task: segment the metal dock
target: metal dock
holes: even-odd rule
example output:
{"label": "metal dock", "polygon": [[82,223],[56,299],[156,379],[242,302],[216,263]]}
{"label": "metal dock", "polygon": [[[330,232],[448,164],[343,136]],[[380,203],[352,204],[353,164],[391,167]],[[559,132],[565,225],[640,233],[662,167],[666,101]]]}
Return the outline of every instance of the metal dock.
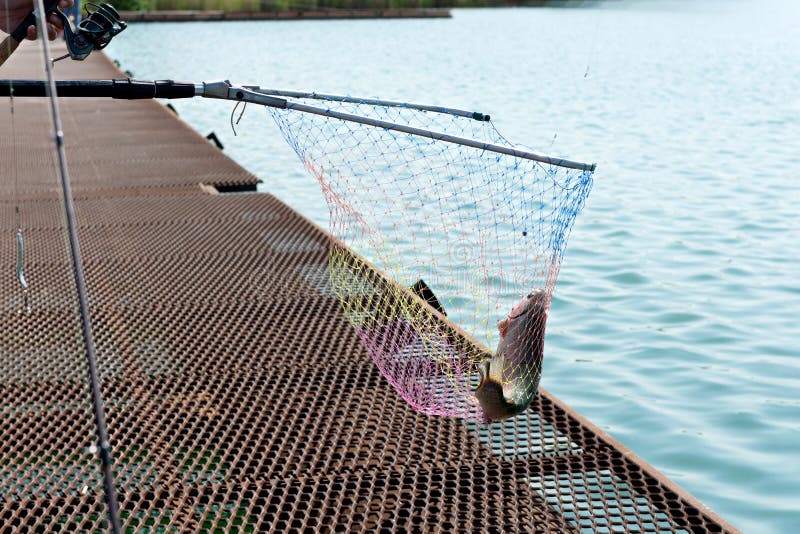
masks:
{"label": "metal dock", "polygon": [[[411,532],[738,532],[682,489],[544,390],[525,415],[486,427],[417,413],[395,393],[370,360],[329,286],[326,269],[330,236],[270,194],[214,194],[216,190],[248,189],[259,181],[156,101],[61,100],[61,108],[99,358],[99,366],[124,532],[384,531]],[[2,323],[0,343],[0,532],[108,531],[99,459],[89,448],[97,440],[53,153],[48,107],[43,99],[16,99],[13,132],[8,98],[0,101],[0,219],[3,228]],[[122,77],[108,59],[96,53],[82,64],[58,63],[55,73],[64,78]],[[41,77],[40,50],[27,44],[0,71],[0,78]],[[30,285],[30,315],[23,310],[22,290],[14,274],[17,207],[25,240],[25,273]]]}

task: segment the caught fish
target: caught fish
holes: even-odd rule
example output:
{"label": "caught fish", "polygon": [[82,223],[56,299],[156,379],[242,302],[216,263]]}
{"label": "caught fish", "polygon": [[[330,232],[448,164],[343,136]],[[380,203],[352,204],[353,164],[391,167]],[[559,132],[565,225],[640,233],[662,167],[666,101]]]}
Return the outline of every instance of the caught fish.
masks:
{"label": "caught fish", "polygon": [[480,368],[481,380],[474,394],[480,404],[487,422],[505,419],[523,412],[536,396],[541,373],[545,330],[549,301],[547,293],[542,289],[538,289],[519,302],[512,310],[508,317],[499,322],[500,341],[495,355],[482,363]]}

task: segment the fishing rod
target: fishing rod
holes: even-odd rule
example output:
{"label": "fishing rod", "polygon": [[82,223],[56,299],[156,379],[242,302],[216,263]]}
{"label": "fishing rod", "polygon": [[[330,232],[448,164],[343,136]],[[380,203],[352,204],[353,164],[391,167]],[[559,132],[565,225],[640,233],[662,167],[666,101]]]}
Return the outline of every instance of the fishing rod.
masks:
{"label": "fishing rod", "polygon": [[[66,43],[68,53],[51,61],[55,62],[69,57],[74,60],[83,61],[92,51],[104,49],[112,38],[127,28],[126,23],[120,19],[120,15],[112,5],[105,3],[99,4],[88,2],[85,7],[87,16],[81,20],[77,27],[73,26],[66,14],[58,8],[58,0],[45,0],[43,11],[46,15],[54,14],[62,21],[64,28],[64,39]],[[28,28],[37,25],[38,8],[29,13],[17,27],[0,42],[0,67],[10,57],[26,37]]]}
{"label": "fishing rod", "polygon": [[[452,114],[482,121],[488,120],[488,116],[481,113],[417,104],[302,92],[264,89],[249,85],[235,85],[227,81],[202,82],[198,83],[167,80],[152,81],[124,78],[100,80],[67,80],[55,82],[57,95],[63,97],[97,97],[119,99],[178,99],[199,97],[257,104],[273,108],[292,110],[399,132],[486,151],[534,161],[545,164],[588,172],[595,171],[595,164],[579,162],[497,144],[382,120],[355,114],[314,106],[291,100],[286,96],[378,105],[384,105],[388,102],[390,106]],[[0,80],[0,96],[7,96],[6,88],[13,83],[15,97],[28,97],[45,96],[46,88],[43,82],[35,80]]]}

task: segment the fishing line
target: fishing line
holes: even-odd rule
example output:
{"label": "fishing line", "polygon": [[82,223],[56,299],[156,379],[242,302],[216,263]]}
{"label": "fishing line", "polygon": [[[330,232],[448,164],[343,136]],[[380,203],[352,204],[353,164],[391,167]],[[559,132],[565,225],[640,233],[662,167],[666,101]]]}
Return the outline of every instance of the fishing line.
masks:
{"label": "fishing line", "polygon": [[[17,253],[17,257],[15,271],[17,279],[22,289],[23,299],[22,307],[17,313],[30,315],[32,311],[29,301],[29,286],[23,270],[25,261],[24,252],[24,238],[21,223],[19,200],[19,178],[17,144],[16,136],[14,94],[13,80],[9,80],[8,84],[12,140],[11,138],[12,150],[12,156],[14,168],[14,188],[15,222],[16,233],[15,240]],[[5,10],[6,28],[10,28],[10,11],[8,5],[8,0],[4,1]],[[11,55],[11,42],[6,40],[7,54]]]}
{"label": "fishing line", "polygon": [[241,111],[239,116],[236,120],[234,125],[234,116],[237,109],[241,103],[240,101],[237,101],[234,107],[231,112],[230,119],[230,125],[235,137],[238,135],[234,126],[239,124],[243,116],[247,106],[247,102],[244,102],[244,105]]}
{"label": "fishing line", "polygon": [[29,286],[23,270],[25,261],[24,250],[24,238],[22,229],[19,202],[19,196],[18,159],[15,122],[15,115],[13,93],[13,85],[10,84],[9,90],[11,94],[10,101],[12,141],[12,156],[14,163],[14,189],[15,211],[16,243],[17,252],[16,271],[17,279],[22,289],[23,299],[23,303],[22,307],[19,311],[20,314],[24,313],[30,315],[32,311],[29,300]]}
{"label": "fishing line", "polygon": [[594,20],[594,26],[590,40],[590,46],[587,54],[586,67],[583,78],[588,79],[590,72],[590,65],[595,62],[597,58],[597,40],[599,28],[599,15],[595,12],[593,16]]}

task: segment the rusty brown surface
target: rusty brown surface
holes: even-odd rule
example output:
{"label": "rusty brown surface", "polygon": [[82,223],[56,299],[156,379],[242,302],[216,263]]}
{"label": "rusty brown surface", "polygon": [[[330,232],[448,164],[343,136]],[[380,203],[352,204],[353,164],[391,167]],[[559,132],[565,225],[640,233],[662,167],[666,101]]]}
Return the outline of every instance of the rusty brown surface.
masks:
{"label": "rusty brown surface", "polygon": [[[270,194],[211,195],[198,184],[242,185],[258,181],[155,101],[60,100],[99,358],[99,365],[124,525],[131,531],[372,531],[377,530],[538,532],[736,532],[686,492],[544,390],[525,415],[486,427],[419,414],[399,398],[373,365],[331,291],[326,272],[330,236]],[[1,277],[3,325],[0,340],[0,523],[5,530],[87,531],[108,529],[98,460],[86,450],[96,438],[51,144],[46,102],[42,99],[16,99],[13,132],[8,98],[0,102],[0,222],[4,238],[0,250],[6,274]],[[17,207],[26,241],[25,272],[30,284],[31,315],[23,313],[21,289],[13,273]],[[62,77],[98,78],[119,76],[109,61],[97,53],[82,64],[60,63],[55,71]],[[0,78],[38,76],[41,70],[36,48],[25,46],[0,71]],[[91,129],[82,127],[89,118],[100,116]]]}

